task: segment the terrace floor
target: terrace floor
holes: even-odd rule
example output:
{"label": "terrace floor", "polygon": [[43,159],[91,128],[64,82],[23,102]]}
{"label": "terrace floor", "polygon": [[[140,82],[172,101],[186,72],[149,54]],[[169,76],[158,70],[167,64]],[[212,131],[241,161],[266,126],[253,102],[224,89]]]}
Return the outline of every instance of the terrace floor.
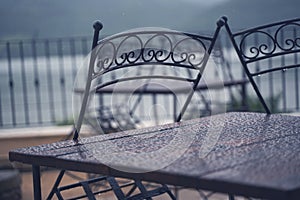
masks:
{"label": "terrace floor", "polygon": [[[27,171],[29,172],[22,172],[22,194],[23,200],[32,200],[33,198],[32,180],[32,176],[31,171]],[[43,199],[45,199],[47,194],[48,194],[57,176],[58,172],[59,171],[53,170],[48,170],[50,171],[43,172],[42,175],[42,191]],[[186,189],[182,189],[179,193],[179,198],[177,199],[184,200],[197,200],[201,199],[199,194],[196,190]],[[111,192],[104,194],[98,196],[97,199],[102,200],[117,200]],[[209,199],[214,200],[223,200],[228,199],[228,197],[224,195],[220,194],[215,194]],[[62,183],[63,184],[74,183],[74,179],[70,178],[69,176],[65,176],[65,178]],[[166,195],[163,195],[153,198],[153,200],[169,200],[170,198]],[[72,192],[64,193],[64,195],[68,196],[72,196],[73,193],[82,192],[78,190],[76,191],[72,190]],[[85,177],[85,174],[78,173],[77,175],[81,177]]]}

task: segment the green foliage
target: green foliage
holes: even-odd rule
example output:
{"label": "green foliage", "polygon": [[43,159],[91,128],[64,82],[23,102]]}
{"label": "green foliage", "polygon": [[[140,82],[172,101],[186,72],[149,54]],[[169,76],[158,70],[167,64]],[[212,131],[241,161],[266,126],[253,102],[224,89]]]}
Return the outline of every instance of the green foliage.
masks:
{"label": "green foliage", "polygon": [[57,122],[56,123],[57,127],[58,126],[73,125],[74,124],[74,120],[72,117],[71,119],[67,119]]}
{"label": "green foliage", "polygon": [[[257,96],[251,96],[246,98],[246,104],[247,104],[246,108],[243,108],[241,99],[237,100],[234,100],[227,104],[227,111],[237,111],[242,110],[260,112],[265,112],[265,109],[264,109],[262,104],[258,98]],[[279,108],[279,106],[281,95],[279,94],[274,96],[273,96],[265,99],[267,104],[269,107],[272,113],[278,113],[282,111]]]}

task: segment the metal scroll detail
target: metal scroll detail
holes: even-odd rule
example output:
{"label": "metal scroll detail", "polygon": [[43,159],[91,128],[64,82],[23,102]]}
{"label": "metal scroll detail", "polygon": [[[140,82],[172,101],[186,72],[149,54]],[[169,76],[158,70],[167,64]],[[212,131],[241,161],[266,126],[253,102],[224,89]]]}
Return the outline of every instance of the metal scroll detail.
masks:
{"label": "metal scroll detail", "polygon": [[211,41],[207,38],[201,38],[195,35],[188,35],[175,32],[159,31],[147,31],[143,32],[130,32],[123,34],[117,35],[101,41],[100,42],[94,51],[95,58],[94,73],[93,72],[94,77],[116,69],[133,65],[159,64],[166,65],[181,65],[192,68],[200,68],[204,61],[207,55],[207,47]]}
{"label": "metal scroll detail", "polygon": [[291,51],[300,51],[300,24],[296,22],[287,22],[287,23],[276,25],[272,25],[265,27],[252,30],[243,35],[240,41],[240,49],[242,54],[245,58],[250,60],[255,59],[262,57],[267,57],[270,55],[277,53],[283,53]]}
{"label": "metal scroll detail", "polygon": [[[297,34],[296,30],[300,31],[300,24],[296,23],[289,23],[291,24],[287,24],[283,25],[276,31],[275,36],[276,41],[279,48],[284,51],[289,51],[293,49],[300,48],[300,35],[297,36]],[[284,40],[283,37],[283,35],[285,31],[285,30],[289,29],[293,32],[287,36],[284,36]],[[281,43],[278,41],[282,41]]]}

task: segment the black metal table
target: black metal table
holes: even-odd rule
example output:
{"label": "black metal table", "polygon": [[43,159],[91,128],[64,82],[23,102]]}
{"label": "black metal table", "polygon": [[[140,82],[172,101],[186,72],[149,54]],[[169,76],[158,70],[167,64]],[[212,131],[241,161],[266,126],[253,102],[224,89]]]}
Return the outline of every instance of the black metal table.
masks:
{"label": "black metal table", "polygon": [[300,195],[300,117],[275,114],[269,115],[258,113],[235,112],[223,114],[171,124],[86,138],[82,138],[77,145],[72,141],[65,141],[32,147],[22,148],[10,151],[9,156],[10,160],[31,164],[33,168],[35,199],[39,199],[41,195],[40,176],[40,166],[46,166],[70,170],[103,174],[119,177],[124,177],[193,188],[209,190],[217,192],[271,199],[299,199]]}

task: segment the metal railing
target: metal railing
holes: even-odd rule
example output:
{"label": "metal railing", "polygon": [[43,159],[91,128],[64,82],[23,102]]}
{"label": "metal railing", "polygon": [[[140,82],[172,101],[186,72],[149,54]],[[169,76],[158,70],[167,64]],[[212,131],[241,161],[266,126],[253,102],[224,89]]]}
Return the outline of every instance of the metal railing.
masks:
{"label": "metal railing", "polygon": [[78,37],[74,38],[40,39],[13,41],[1,41],[0,46],[0,127],[10,127],[66,123],[72,115],[71,102],[71,93],[78,67],[83,60],[84,56],[88,54],[90,46],[90,37]]}
{"label": "metal railing", "polygon": [[[84,59],[89,54],[91,43],[91,36],[81,37],[46,39],[18,40],[10,41],[0,41],[0,128],[53,125],[70,124],[73,122],[72,104],[72,98],[73,84],[76,77],[76,74]],[[248,109],[250,105],[246,105],[246,101],[247,95],[251,94],[246,86],[246,82],[237,82],[245,78],[242,68],[226,35],[222,33],[219,37],[217,46],[212,55],[217,66],[220,70],[214,70],[210,72],[212,81],[217,76],[221,77],[226,81],[230,81],[237,84],[230,84],[224,88],[228,97],[224,99],[223,103],[228,104],[234,102],[235,106],[230,105],[229,110],[242,109]],[[299,89],[299,82],[292,83]],[[288,109],[284,102],[284,109]],[[299,108],[299,99],[297,101]],[[162,102],[167,102],[163,99]]]}

